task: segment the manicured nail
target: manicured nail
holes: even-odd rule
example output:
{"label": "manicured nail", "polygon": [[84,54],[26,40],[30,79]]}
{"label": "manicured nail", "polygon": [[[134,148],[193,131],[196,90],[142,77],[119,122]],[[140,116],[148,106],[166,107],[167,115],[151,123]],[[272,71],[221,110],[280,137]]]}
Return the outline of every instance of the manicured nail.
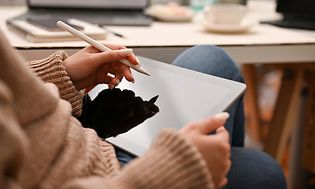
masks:
{"label": "manicured nail", "polygon": [[122,50],[118,50],[120,55],[122,56],[126,56],[132,53],[133,53],[133,49],[120,49]]}
{"label": "manicured nail", "polygon": [[116,79],[114,82],[116,86],[119,85],[120,81],[121,80]]}
{"label": "manicured nail", "polygon": [[140,62],[138,58],[139,57],[135,57],[137,63],[140,64]]}
{"label": "manicured nail", "polygon": [[131,74],[132,81],[130,82],[135,83],[135,79],[133,75]]}
{"label": "manicured nail", "polygon": [[223,113],[219,113],[214,116],[214,117],[219,119],[222,120],[227,120],[229,117],[229,113],[225,112],[221,112]]}

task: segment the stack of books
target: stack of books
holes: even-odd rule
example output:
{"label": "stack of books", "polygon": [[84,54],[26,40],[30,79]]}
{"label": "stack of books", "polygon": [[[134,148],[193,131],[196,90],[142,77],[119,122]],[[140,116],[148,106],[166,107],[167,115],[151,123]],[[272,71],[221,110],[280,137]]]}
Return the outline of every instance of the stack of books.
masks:
{"label": "stack of books", "polygon": [[[37,24],[24,19],[11,19],[7,21],[7,23],[11,29],[25,36],[26,39],[31,42],[46,42],[69,41],[74,41],[78,40],[79,41],[80,39],[72,35],[67,32],[59,30],[54,30],[50,28],[45,28],[45,26],[37,23]],[[107,33],[105,29],[93,24],[79,20],[75,19],[70,19],[66,21],[69,24],[74,25],[80,28],[81,32],[96,40],[102,40],[106,39]]]}

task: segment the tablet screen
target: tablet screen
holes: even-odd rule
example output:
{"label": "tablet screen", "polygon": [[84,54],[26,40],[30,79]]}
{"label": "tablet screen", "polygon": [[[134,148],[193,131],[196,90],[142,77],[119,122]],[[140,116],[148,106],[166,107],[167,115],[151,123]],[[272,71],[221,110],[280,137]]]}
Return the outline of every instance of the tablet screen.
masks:
{"label": "tablet screen", "polygon": [[[149,146],[153,140],[163,128],[170,128],[179,129],[189,122],[201,119],[208,116],[224,111],[229,105],[241,95],[245,88],[244,84],[212,76],[171,65],[148,59],[140,58],[142,66],[150,72],[151,76],[146,76],[133,71],[136,82],[133,84],[123,80],[118,87],[122,89],[126,88],[135,92],[136,96],[141,96],[144,100],[148,100],[154,96],[159,95],[156,104],[160,110],[156,115],[148,119],[144,122],[126,133],[107,139],[110,142],[136,155],[142,155]],[[106,86],[98,86],[98,89],[93,91],[92,98],[101,90]]]}

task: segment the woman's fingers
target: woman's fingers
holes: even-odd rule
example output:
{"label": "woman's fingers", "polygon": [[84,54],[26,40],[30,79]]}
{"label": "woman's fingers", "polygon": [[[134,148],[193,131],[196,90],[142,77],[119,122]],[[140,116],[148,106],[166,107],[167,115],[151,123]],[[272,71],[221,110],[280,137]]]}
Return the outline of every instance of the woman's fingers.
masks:
{"label": "woman's fingers", "polygon": [[133,53],[131,54],[128,56],[127,55],[127,60],[129,60],[129,62],[135,65],[141,64],[140,63],[138,59],[134,53]]}
{"label": "woman's fingers", "polygon": [[[112,63],[105,64],[100,67],[97,72],[97,82],[100,83],[104,83],[104,76],[105,76],[109,74],[114,78],[119,81],[121,81],[123,77],[127,78],[125,79],[131,82],[134,82],[134,78],[129,67],[125,65],[118,62],[110,62]],[[118,84],[117,81],[113,82],[115,83],[111,83],[116,86]],[[107,84],[109,84],[108,82]],[[117,84],[115,84],[116,82]],[[107,83],[107,80],[106,81]]]}
{"label": "woman's fingers", "polygon": [[225,112],[221,113],[220,113],[212,117],[207,118],[200,121],[201,122],[196,123],[198,126],[200,132],[204,134],[208,134],[212,132],[217,130],[220,127],[222,127],[228,118],[229,116],[229,114]]}
{"label": "woman's fingers", "polygon": [[121,81],[123,77],[124,76],[120,73],[115,73],[115,75],[113,79],[108,83],[111,84],[115,86],[119,85],[119,84]]}
{"label": "woman's fingers", "polygon": [[120,44],[112,43],[104,43],[104,45],[113,50],[127,49],[126,48],[126,46]]}
{"label": "woman's fingers", "polygon": [[133,51],[132,49],[122,49],[120,50],[115,50],[106,52],[102,52],[92,55],[94,56],[90,57],[94,59],[91,62],[97,67],[110,62],[118,62],[121,60],[125,59],[134,52]]}
{"label": "woman's fingers", "polygon": [[[125,47],[125,46],[119,44],[115,44],[109,43],[104,45],[106,46],[112,50],[115,51],[123,51],[128,48]],[[134,53],[130,53],[130,55],[125,56],[123,56],[131,62],[129,63],[135,64],[135,65],[139,64],[139,63],[138,59]],[[99,51],[99,50],[92,46],[88,46],[84,48],[87,49],[85,50],[91,53],[103,53]],[[130,50],[127,50],[127,51],[128,52]]]}
{"label": "woman's fingers", "polygon": [[218,188],[222,188],[224,186],[228,183],[228,179],[225,177],[220,183],[218,186]]}
{"label": "woman's fingers", "polygon": [[[106,46],[113,50],[127,49],[126,48],[126,47],[122,45],[119,44],[107,43]],[[125,58],[128,59],[130,62],[131,63],[135,65],[140,64],[139,60],[138,59],[134,53],[131,54]]]}
{"label": "woman's fingers", "polygon": [[100,79],[97,81],[100,85],[101,84],[103,83],[108,85],[109,89],[112,89],[119,84],[121,80],[120,76],[114,76],[113,78],[112,74],[109,74],[105,75]]}
{"label": "woman's fingers", "polygon": [[126,80],[134,83],[135,81],[133,74],[132,76],[131,68],[123,64],[119,63],[117,63],[118,65],[119,70],[126,79]]}
{"label": "woman's fingers", "polygon": [[77,88],[84,89],[88,89],[88,91],[95,87],[95,85],[100,84],[105,84],[114,83],[111,81],[115,78],[113,76],[105,74],[99,74],[99,75],[92,77],[88,77],[83,81],[81,81],[77,84],[76,85]]}
{"label": "woman's fingers", "polygon": [[219,127],[216,131],[216,135],[214,137],[220,138],[221,139],[226,142],[229,142],[229,135],[227,130],[222,126],[223,127]]}
{"label": "woman's fingers", "polygon": [[132,49],[127,49],[125,46],[117,44],[106,44],[106,46],[113,50],[112,51],[104,52],[100,52],[99,50],[92,46],[88,46],[84,49],[92,54],[92,56],[90,56],[90,58],[91,66],[95,67],[97,70],[100,66],[104,66],[106,65],[108,69],[105,71],[109,72],[112,67],[110,66],[115,66],[119,67],[119,71],[123,74],[126,79],[131,82],[134,82],[134,78],[130,70],[130,67],[120,62],[120,60],[127,59],[130,63],[134,64],[138,64],[138,60],[134,54]]}
{"label": "woman's fingers", "polygon": [[[180,131],[187,140],[192,142],[197,148],[202,155],[204,159],[207,163],[208,168],[213,174],[213,179],[216,187],[225,185],[227,182],[226,176],[229,170],[231,165],[230,156],[230,150],[229,137],[228,133],[224,127],[224,125],[229,116],[229,113],[221,113],[216,115],[188,125],[182,129]],[[209,135],[209,133],[215,132],[217,133]]]}
{"label": "woman's fingers", "polygon": [[[129,59],[133,59],[133,62],[131,60],[130,62],[135,63],[135,55],[131,52],[133,52],[132,49],[124,49],[120,50],[116,50],[109,52],[100,53],[100,55],[97,55],[97,56],[94,61],[95,64],[98,64],[98,66],[106,65],[107,69],[106,71],[112,71],[116,72],[112,74],[119,74],[121,73],[128,81],[133,82],[134,82],[134,78],[131,72],[130,67],[120,62],[120,60],[128,58]],[[106,59],[106,63],[105,61]]]}
{"label": "woman's fingers", "polygon": [[127,68],[123,69],[118,66],[119,67],[115,66],[111,68],[109,72],[108,73],[108,68],[103,68],[104,70],[98,75],[100,75],[98,79],[97,78],[97,83],[103,83],[108,84],[109,88],[111,89],[118,85],[120,85],[119,84],[123,78],[124,77],[128,80],[133,82],[134,80],[129,69]]}
{"label": "woman's fingers", "polygon": [[83,50],[90,53],[98,53],[101,51],[96,48],[90,45],[88,46],[86,46]]}

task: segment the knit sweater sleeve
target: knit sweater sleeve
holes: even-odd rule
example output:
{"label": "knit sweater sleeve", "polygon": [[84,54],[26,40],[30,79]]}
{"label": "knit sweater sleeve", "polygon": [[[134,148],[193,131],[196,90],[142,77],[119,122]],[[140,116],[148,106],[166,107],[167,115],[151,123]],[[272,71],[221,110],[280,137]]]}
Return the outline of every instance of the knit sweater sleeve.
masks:
{"label": "knit sweater sleeve", "polygon": [[82,109],[82,96],[80,92],[76,88],[70,78],[64,66],[63,61],[67,58],[67,54],[63,51],[58,51],[44,59],[31,61],[29,62],[29,66],[43,81],[53,83],[58,87],[61,98],[71,103],[72,107],[72,112],[74,116],[80,116]]}
{"label": "knit sweater sleeve", "polygon": [[116,175],[112,178],[92,177],[84,179],[79,179],[68,182],[63,189],[85,189],[89,188],[100,189],[160,189],[166,188],[179,189],[213,189],[214,187],[210,173],[207,168],[206,163],[201,156],[195,147],[183,138],[176,132],[172,130],[164,130],[160,135],[146,154],[142,157],[135,159],[122,169],[120,173]]}

